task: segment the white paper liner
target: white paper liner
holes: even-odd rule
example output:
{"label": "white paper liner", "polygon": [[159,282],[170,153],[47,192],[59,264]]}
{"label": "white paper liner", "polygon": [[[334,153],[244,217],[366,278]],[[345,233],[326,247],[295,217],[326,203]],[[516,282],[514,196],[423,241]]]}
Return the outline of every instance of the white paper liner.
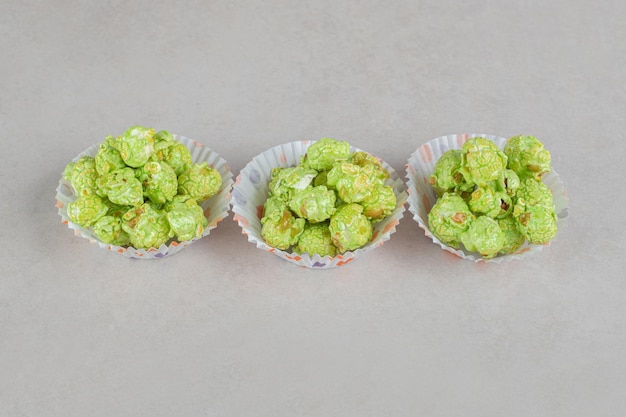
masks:
{"label": "white paper liner", "polygon": [[[254,157],[242,170],[237,177],[233,188],[232,199],[234,218],[241,228],[243,234],[247,236],[248,240],[259,248],[270,252],[283,259],[301,266],[317,269],[321,269],[338,267],[346,264],[381,245],[390,238],[403,215],[407,198],[406,187],[393,168],[381,160],[383,167],[389,171],[390,177],[387,181],[387,185],[391,185],[396,196],[397,202],[395,210],[383,220],[374,224],[372,240],[359,249],[339,254],[334,257],[293,253],[274,248],[266,244],[261,235],[261,224],[260,219],[268,194],[268,187],[273,167],[285,167],[296,166],[300,161],[300,157],[306,154],[308,147],[317,141],[305,140],[278,145]],[[362,151],[357,148],[351,147],[351,152]]]}
{"label": "white paper liner", "polygon": [[[70,221],[66,210],[67,204],[75,200],[76,196],[71,184],[61,177],[56,192],[56,206],[64,224],[74,231],[75,235],[88,239],[92,243],[97,244],[102,248],[118,253],[126,257],[141,259],[157,259],[175,254],[203,237],[208,236],[221,220],[228,216],[233,180],[233,176],[227,163],[220,155],[201,143],[185,137],[174,134],[174,139],[182,143],[190,150],[193,162],[198,163],[205,162],[210,166],[218,170],[222,178],[222,185],[219,191],[210,198],[199,203],[203,210],[208,222],[201,237],[181,242],[171,240],[158,248],[140,249],[113,245],[101,242],[94,234],[92,230],[80,226]],[[83,156],[95,157],[100,144],[95,144],[83,151],[74,158],[74,162]]]}
{"label": "white paper liner", "polygon": [[[489,259],[484,259],[479,253],[466,251],[462,244],[460,249],[453,248],[443,243],[430,232],[428,225],[428,214],[431,208],[435,203],[437,198],[434,190],[428,181],[436,163],[443,153],[450,149],[461,149],[464,142],[473,137],[484,137],[493,141],[502,150],[508,139],[502,137],[485,134],[455,134],[433,139],[419,147],[408,159],[406,176],[407,180],[409,211],[413,214],[413,218],[431,239],[443,249],[464,259],[476,262],[486,262],[499,263],[505,261],[520,259],[530,253],[538,252],[556,240],[556,235],[549,244],[541,245],[525,243],[519,250],[512,254],[502,255]],[[569,214],[569,199],[558,174],[553,169],[551,173],[544,174],[543,181],[552,191],[557,219],[557,237],[562,231],[566,225]]]}

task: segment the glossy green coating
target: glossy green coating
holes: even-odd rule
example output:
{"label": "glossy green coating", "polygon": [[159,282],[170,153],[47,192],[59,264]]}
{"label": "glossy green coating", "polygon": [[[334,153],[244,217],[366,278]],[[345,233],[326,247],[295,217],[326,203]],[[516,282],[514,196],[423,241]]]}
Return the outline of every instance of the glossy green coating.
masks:
{"label": "glossy green coating", "polygon": [[369,172],[358,165],[346,162],[342,162],[334,165],[327,175],[327,181],[328,187],[336,190],[339,198],[343,201],[349,203],[360,202],[367,198],[374,190],[377,185],[384,184],[384,181],[373,172]]}
{"label": "glossy green coating", "polygon": [[361,205],[354,203],[340,205],[331,217],[329,228],[333,243],[341,253],[359,248],[365,244],[371,239],[373,232],[372,224],[366,216],[362,214],[363,208]]}
{"label": "glossy green coating", "polygon": [[304,218],[313,224],[327,220],[336,210],[335,206],[336,198],[334,191],[327,189],[324,185],[316,187],[309,186],[301,190],[295,190],[289,202],[289,207],[296,216]]}
{"label": "glossy green coating", "polygon": [[155,136],[155,132],[153,128],[148,128],[141,126],[132,126],[125,133],[113,139],[107,140],[111,146],[118,150],[126,165],[135,168],[143,166],[149,159],[154,152]]}
{"label": "glossy green coating", "polygon": [[113,203],[120,205],[131,206],[136,206],[140,205],[144,202],[142,185],[135,175],[135,170],[128,167],[113,171],[99,178],[97,182],[98,190],[98,194],[109,199]]}
{"label": "glossy green coating", "polygon": [[194,164],[178,177],[178,193],[182,195],[188,195],[200,202],[216,194],[219,190],[222,184],[222,179],[218,170],[208,166],[207,162],[203,162],[199,164]]}
{"label": "glossy green coating", "polygon": [[194,199],[189,196],[184,196],[178,195],[164,205],[164,209],[171,228],[178,241],[184,241],[201,237],[208,222],[204,214],[202,209]]}
{"label": "glossy green coating", "polygon": [[94,194],[90,194],[88,195],[81,195],[75,200],[69,203],[66,208],[69,220],[78,225],[84,227],[90,227],[99,219],[107,214],[109,208],[105,203],[102,198]]}
{"label": "glossy green coating", "polygon": [[285,250],[293,245],[297,244],[299,236],[302,234],[306,221],[305,219],[296,217],[288,210],[284,210],[280,217],[277,216],[265,217],[262,223],[261,233],[263,238],[267,244],[278,249]]}
{"label": "glossy green coating", "polygon": [[504,234],[504,242],[502,247],[500,250],[500,254],[508,254],[516,252],[525,242],[525,238],[519,229],[517,221],[511,214],[507,216],[496,220]]}
{"label": "glossy green coating", "polygon": [[480,253],[484,258],[491,258],[497,255],[501,250],[505,241],[505,235],[497,221],[487,216],[480,216],[472,221],[467,231],[461,234],[461,240],[463,244],[468,251]]}
{"label": "glossy green coating", "polygon": [[85,196],[95,194],[97,189],[96,184],[98,176],[94,157],[84,156],[79,158],[76,162],[72,162],[67,165],[63,173],[64,178],[70,182],[75,191],[78,196]]}
{"label": "glossy green coating", "polygon": [[462,151],[462,159],[460,171],[464,178],[465,182],[469,184],[486,185],[491,182],[499,179],[507,166],[507,156],[496,146],[494,142],[488,139],[480,137],[476,137],[468,140],[463,144]]}
{"label": "glossy green coating", "polygon": [[295,190],[302,190],[309,186],[318,173],[317,171],[302,165],[299,165],[294,167],[278,168],[273,168],[269,185],[269,194],[282,199],[287,202],[291,199]]}
{"label": "glossy green coating", "polygon": [[93,224],[93,231],[95,236],[104,243],[120,246],[125,246],[130,244],[130,238],[126,232],[122,228],[122,221],[120,217],[109,215],[105,215]]}
{"label": "glossy green coating", "polygon": [[428,218],[430,231],[442,242],[454,248],[459,248],[461,236],[469,227],[475,217],[470,210],[466,202],[459,195],[452,193],[444,193],[436,202],[429,213]]}
{"label": "glossy green coating", "polygon": [[551,171],[551,157],[550,153],[536,137],[531,136],[519,135],[510,138],[504,146],[504,152],[507,156],[509,160],[508,164],[510,169],[514,170],[520,178],[525,178],[530,177],[540,180],[543,174]]}
{"label": "glossy green coating", "polygon": [[437,195],[440,196],[445,192],[454,190],[463,180],[463,176],[459,171],[461,167],[462,155],[462,151],[458,149],[450,149],[443,153],[436,163],[433,172],[429,178],[429,183],[434,188]]}
{"label": "glossy green coating", "polygon": [[553,209],[547,208],[543,206],[528,206],[524,212],[515,216],[520,230],[525,237],[530,243],[537,244],[545,244],[555,237],[557,230],[557,220]]}
{"label": "glossy green coating", "polygon": [[172,167],[167,163],[163,161],[152,161],[145,164],[143,167],[136,170],[135,174],[143,186],[143,195],[152,202],[158,204],[163,204],[171,200],[178,193],[178,181],[177,176]]}
{"label": "glossy green coating", "polygon": [[306,153],[305,162],[309,167],[318,171],[326,170],[330,170],[337,161],[345,161],[349,159],[351,154],[350,149],[350,144],[345,141],[340,141],[330,138],[322,138],[309,146]]}
{"label": "glossy green coating", "polygon": [[105,175],[113,171],[126,167],[126,165],[120,154],[116,149],[109,145],[106,140],[100,144],[95,157],[95,167],[99,175]]}
{"label": "glossy green coating", "polygon": [[335,256],[337,252],[337,249],[333,243],[329,227],[329,222],[311,224],[307,223],[303,232],[298,239],[298,243],[294,248],[295,253],[303,254],[306,253],[312,256],[316,254],[320,256]]}
{"label": "glossy green coating", "polygon": [[174,234],[169,224],[165,211],[154,208],[149,202],[143,204],[130,210],[122,217],[123,221],[122,226],[123,230],[129,235],[132,247],[145,249],[150,248],[157,248],[166,243]]}
{"label": "glossy green coating", "polygon": [[363,214],[368,218],[372,220],[381,220],[391,214],[395,208],[397,201],[396,196],[392,187],[387,185],[382,185],[378,184],[374,189],[372,193],[362,201],[360,203],[363,208]]}

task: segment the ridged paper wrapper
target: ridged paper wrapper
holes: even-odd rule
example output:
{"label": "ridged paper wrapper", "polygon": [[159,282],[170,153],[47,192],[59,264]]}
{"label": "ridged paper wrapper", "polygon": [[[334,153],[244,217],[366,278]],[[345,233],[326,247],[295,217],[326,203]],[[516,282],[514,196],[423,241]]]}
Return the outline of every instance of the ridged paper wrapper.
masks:
{"label": "ridged paper wrapper", "polygon": [[[157,248],[140,249],[129,246],[118,246],[102,242],[94,235],[91,229],[82,227],[70,221],[66,210],[67,204],[74,201],[77,197],[70,183],[61,177],[56,192],[56,206],[64,224],[74,231],[75,235],[88,239],[91,243],[129,258],[146,259],[157,259],[173,255],[200,239],[209,235],[219,222],[228,216],[233,181],[233,177],[228,164],[219,154],[198,141],[174,134],[174,139],[182,143],[190,150],[193,162],[198,163],[206,162],[209,166],[218,170],[222,178],[222,185],[219,191],[210,198],[199,203],[203,210],[208,223],[200,237],[185,241],[179,242],[175,240],[171,240]],[[74,162],[83,156],[95,157],[100,144],[95,144],[83,151],[74,158]]]}
{"label": "ridged paper wrapper", "polygon": [[[240,172],[234,184],[232,196],[232,208],[234,215],[234,219],[240,226],[243,234],[247,236],[249,242],[255,244],[257,248],[270,252],[285,260],[304,267],[319,269],[339,267],[353,261],[380,246],[394,233],[398,224],[404,213],[407,196],[405,183],[398,176],[395,170],[385,162],[381,160],[382,165],[389,172],[390,177],[385,184],[392,186],[397,200],[395,209],[389,216],[378,222],[373,224],[373,235],[371,240],[361,248],[333,256],[335,257],[293,253],[269,246],[261,236],[261,220],[264,205],[268,197],[268,186],[273,168],[278,167],[284,168],[298,165],[301,157],[305,155],[309,146],[316,141],[302,140],[279,145],[269,149],[253,158]],[[362,150],[351,146],[351,152],[357,152]]]}
{"label": "ridged paper wrapper", "polygon": [[427,236],[443,249],[464,259],[476,262],[486,262],[499,263],[505,261],[520,259],[529,254],[540,251],[551,244],[565,228],[569,214],[569,201],[567,193],[559,176],[554,170],[543,175],[543,181],[552,191],[555,210],[557,217],[557,235],[546,245],[530,244],[526,241],[516,252],[487,259],[483,258],[480,254],[468,251],[462,246],[458,249],[453,248],[442,242],[431,233],[428,223],[428,214],[437,199],[434,189],[429,183],[429,177],[433,173],[436,162],[448,149],[461,149],[466,140],[475,137],[483,137],[491,140],[502,150],[508,139],[502,137],[486,134],[454,134],[433,139],[422,145],[410,155],[406,167],[406,175],[408,190],[409,211],[413,214],[413,218],[425,232]]}

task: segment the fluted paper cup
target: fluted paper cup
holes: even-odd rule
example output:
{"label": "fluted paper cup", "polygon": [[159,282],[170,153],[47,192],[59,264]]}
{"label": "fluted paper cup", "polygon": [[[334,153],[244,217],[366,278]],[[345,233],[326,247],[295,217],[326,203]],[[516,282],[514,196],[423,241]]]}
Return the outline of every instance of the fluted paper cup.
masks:
{"label": "fluted paper cup", "polygon": [[[209,235],[219,222],[228,216],[233,180],[233,176],[227,163],[220,155],[200,142],[174,134],[174,139],[184,144],[191,151],[193,163],[205,162],[210,166],[218,170],[222,178],[222,185],[219,191],[210,198],[199,203],[203,210],[208,222],[201,237],[186,241],[171,240],[157,248],[140,249],[129,246],[120,246],[104,243],[97,238],[91,229],[82,227],[70,221],[66,209],[67,205],[76,199],[77,197],[70,183],[61,177],[56,192],[56,206],[63,223],[73,230],[75,235],[88,239],[91,243],[129,258],[146,259],[157,259],[175,254],[200,239]],[[84,156],[95,157],[98,150],[99,144],[95,144],[83,151],[74,158],[74,162]]]}
{"label": "fluted paper cup", "polygon": [[[273,168],[295,166],[300,162],[300,158],[306,154],[307,150],[315,141],[304,140],[279,145],[267,150],[253,158],[242,170],[237,177],[233,188],[232,203],[234,218],[250,242],[254,244],[260,249],[267,251],[285,260],[305,267],[319,269],[339,267],[361,257],[370,251],[380,246],[391,237],[403,215],[407,197],[405,184],[398,176],[394,169],[385,162],[381,161],[384,168],[388,170],[390,174],[387,184],[393,188],[397,201],[396,207],[392,213],[381,221],[374,224],[372,239],[362,247],[333,257],[295,253],[278,249],[270,246],[263,239],[261,233],[261,220],[264,205],[268,197],[268,186]],[[351,152],[362,151],[357,148],[351,147]]]}
{"label": "fluted paper cup", "polygon": [[484,259],[480,254],[468,251],[462,246],[458,249],[453,248],[442,242],[431,233],[428,224],[428,214],[437,199],[434,189],[429,183],[429,177],[433,173],[436,162],[448,149],[461,149],[466,140],[475,137],[484,137],[493,141],[502,150],[508,139],[502,137],[486,134],[457,134],[435,138],[424,144],[411,154],[406,165],[406,175],[408,190],[409,211],[413,214],[413,218],[425,232],[425,234],[443,249],[464,259],[477,262],[489,262],[498,263],[522,258],[528,254],[540,251],[551,244],[565,228],[569,214],[569,201],[567,193],[559,176],[554,170],[543,175],[543,181],[552,191],[557,219],[557,235],[546,245],[531,244],[526,242],[515,253],[500,255],[490,259]]}

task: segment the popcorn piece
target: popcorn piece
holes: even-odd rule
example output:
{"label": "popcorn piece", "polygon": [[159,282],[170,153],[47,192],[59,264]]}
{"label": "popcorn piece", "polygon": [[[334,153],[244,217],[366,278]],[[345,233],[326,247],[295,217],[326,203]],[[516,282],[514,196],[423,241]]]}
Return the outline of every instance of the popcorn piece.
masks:
{"label": "popcorn piece", "polygon": [[445,192],[452,191],[461,184],[463,180],[463,176],[459,171],[461,167],[462,155],[462,151],[457,149],[450,149],[443,153],[435,165],[433,173],[429,178],[429,183],[434,188],[437,195],[440,196]]}
{"label": "popcorn piece", "polygon": [[323,222],[325,223],[306,224],[303,232],[298,239],[298,243],[294,248],[294,252],[302,254],[303,253],[307,253],[312,256],[312,255],[316,254],[320,256],[335,256],[337,252],[337,249],[334,245],[332,240],[328,222]]}
{"label": "popcorn piece", "polygon": [[336,211],[335,206],[336,198],[335,194],[332,190],[328,190],[324,185],[316,187],[308,187],[302,190],[295,190],[292,197],[289,202],[289,208],[299,217],[304,218],[312,223],[317,223],[329,219]]}
{"label": "popcorn piece", "polygon": [[318,173],[316,170],[308,168],[304,166],[295,166],[297,167],[277,168],[273,168],[269,185],[269,191],[270,195],[275,196],[282,199],[286,202],[290,200],[295,190],[302,190],[309,186]]}
{"label": "popcorn piece", "polygon": [[122,226],[123,230],[129,235],[132,246],[136,248],[157,248],[174,236],[174,233],[171,228],[165,212],[155,208],[148,202],[146,202],[137,207],[130,210],[122,217],[123,221]]}
{"label": "popcorn piece", "polygon": [[303,232],[306,220],[302,218],[295,218],[289,210],[284,210],[280,216],[273,215],[264,217],[262,223],[261,233],[264,240],[271,246],[279,249],[284,250],[297,243],[299,237]]}
{"label": "popcorn piece", "polygon": [[164,209],[166,213],[167,219],[174,234],[179,241],[184,241],[201,237],[204,230],[208,223],[202,209],[195,200],[188,196],[177,195],[172,200],[165,204]]}
{"label": "popcorn piece", "polygon": [[500,252],[502,254],[508,254],[513,253],[519,249],[525,242],[525,238],[519,229],[517,221],[513,216],[510,215],[497,220],[500,227],[504,234],[504,242]]}
{"label": "popcorn piece", "polygon": [[378,185],[374,188],[373,192],[360,203],[363,208],[363,214],[368,218],[372,220],[381,220],[393,212],[395,208],[397,201],[393,188],[391,186],[383,185]]}
{"label": "popcorn piece", "polygon": [[119,205],[138,206],[144,202],[142,184],[135,176],[135,172],[132,168],[126,167],[109,173],[99,178],[97,182],[99,196],[107,197],[111,202]]}
{"label": "popcorn piece", "polygon": [[444,193],[442,197],[438,199],[428,215],[429,227],[432,233],[441,241],[455,248],[459,248],[461,236],[469,227],[475,217],[470,210],[467,204],[459,195],[452,193]]}
{"label": "popcorn piece", "polygon": [[116,149],[109,145],[107,140],[106,140],[100,144],[95,159],[95,167],[99,175],[105,175],[113,171],[126,167],[126,165],[120,154]]}
{"label": "popcorn piece", "polygon": [[106,243],[119,246],[125,246],[130,244],[130,238],[126,232],[122,228],[122,221],[120,217],[109,215],[105,215],[93,224],[93,229],[94,235],[103,242]]}
{"label": "popcorn piece", "polygon": [[323,138],[313,144],[307,149],[307,153],[304,159],[306,165],[309,167],[318,171],[326,170],[330,170],[337,161],[347,161],[350,157],[350,146],[348,142],[335,140],[330,138]]}
{"label": "popcorn piece", "polygon": [[218,192],[222,184],[222,178],[217,170],[209,166],[205,161],[199,164],[193,164],[191,167],[178,177],[178,193],[182,195],[188,195],[199,202],[205,200]]}
{"label": "popcorn piece", "polygon": [[461,234],[461,241],[467,250],[480,253],[484,258],[491,258],[497,255],[504,245],[505,239],[505,235],[497,221],[487,216],[480,216],[472,221],[467,231]]}
{"label": "popcorn piece", "polygon": [[136,170],[135,174],[143,186],[143,195],[149,199],[152,203],[159,204],[163,204],[171,200],[178,193],[178,182],[176,174],[171,166],[165,162],[153,161],[147,163],[141,168]]}
{"label": "popcorn piece", "polygon": [[71,202],[67,205],[67,211],[69,220],[83,227],[90,227],[99,219],[107,213],[108,209],[102,198],[94,194],[87,195],[81,195],[75,200]]}
{"label": "popcorn piece", "polygon": [[96,192],[96,183],[98,176],[95,160],[93,157],[87,156],[83,156],[75,162],[70,162],[66,167],[64,171],[63,177],[70,182],[75,191],[78,196],[85,196],[97,193]]}
{"label": "popcorn piece", "polygon": [[485,138],[477,137],[468,140],[463,144],[462,151],[462,159],[460,171],[462,174],[466,183],[482,186],[499,179],[507,166],[507,156],[490,140]]}
{"label": "popcorn piece", "polygon": [[329,230],[334,244],[341,253],[359,248],[365,244],[371,239],[373,231],[371,222],[362,213],[364,208],[360,205],[355,203],[345,204],[340,205],[330,219]]}
{"label": "popcorn piece", "polygon": [[548,150],[545,149],[543,145],[536,137],[520,135],[510,138],[507,142],[504,148],[504,152],[507,156],[509,160],[509,167],[517,173],[520,178],[525,178],[530,177],[540,181],[543,174],[551,171],[551,156]]}
{"label": "popcorn piece", "polygon": [[365,199],[373,192],[377,185],[384,184],[384,181],[379,178],[374,172],[368,172],[363,168],[358,165],[346,162],[342,162],[334,165],[327,175],[327,183],[329,187],[336,190],[339,198],[343,201],[349,203],[361,202]]}
{"label": "popcorn piece", "polygon": [[149,159],[154,152],[155,136],[155,132],[153,128],[148,128],[141,126],[133,126],[126,131],[123,135],[107,140],[109,145],[118,150],[126,165],[135,168],[143,166]]}

